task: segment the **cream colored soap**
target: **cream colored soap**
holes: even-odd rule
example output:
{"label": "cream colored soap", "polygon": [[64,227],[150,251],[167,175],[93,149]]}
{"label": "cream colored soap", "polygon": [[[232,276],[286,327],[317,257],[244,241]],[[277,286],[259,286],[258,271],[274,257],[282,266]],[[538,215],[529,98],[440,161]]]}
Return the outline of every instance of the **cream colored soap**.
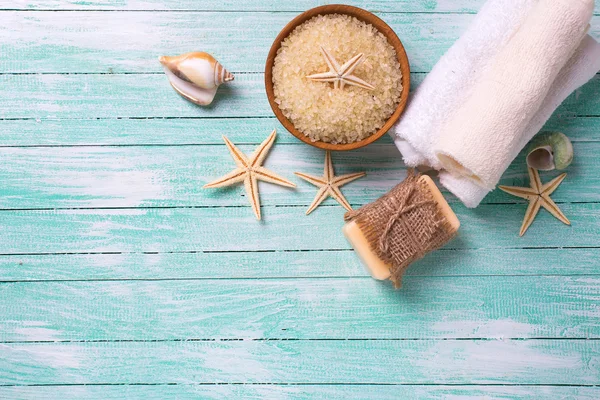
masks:
{"label": "cream colored soap", "polygon": [[355,221],[351,221],[343,227],[343,233],[353,247],[356,252],[361,259],[367,270],[374,279],[383,280],[390,278],[390,266],[378,257],[371,249],[365,236]]}
{"label": "cream colored soap", "polygon": [[[356,252],[373,278],[380,280],[384,280],[390,278],[390,266],[378,257],[372,250],[365,236],[356,222],[352,221],[343,226],[343,233],[353,247]],[[441,211],[454,230],[458,230],[460,226],[460,222],[453,211],[450,207],[442,194],[429,176],[422,175],[419,179],[427,183],[433,197]]]}

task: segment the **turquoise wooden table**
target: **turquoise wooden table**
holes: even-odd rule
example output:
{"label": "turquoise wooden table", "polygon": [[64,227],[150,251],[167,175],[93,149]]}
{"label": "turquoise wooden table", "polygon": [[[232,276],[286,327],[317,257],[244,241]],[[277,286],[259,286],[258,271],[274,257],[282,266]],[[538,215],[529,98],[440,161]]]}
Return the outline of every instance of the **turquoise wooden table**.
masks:
{"label": "turquoise wooden table", "polygon": [[[293,171],[320,173],[325,154],[296,140],[274,119],[264,92],[262,72],[268,49],[279,30],[298,13],[321,3],[317,0],[70,0],[21,0],[0,2],[0,398],[86,399],[255,398],[372,398],[376,399],[489,398],[600,399],[600,76],[582,88],[562,105],[547,126],[565,132],[573,139],[576,159],[553,197],[574,225],[567,228],[543,210],[523,239],[517,235],[527,204],[499,191],[491,193],[477,210],[466,209],[454,198],[447,196],[462,222],[461,237],[410,268],[401,291],[369,278],[340,232],[343,209],[331,199],[308,217],[303,214],[315,195],[314,187],[293,177]],[[415,87],[472,19],[483,0],[357,0],[350,3],[377,12],[403,39],[412,65]],[[201,190],[203,184],[229,171],[234,165],[220,137],[223,133],[248,153],[275,127],[280,135],[265,165],[298,183],[295,191],[261,183],[263,222],[256,222],[242,187],[211,191]],[[237,76],[234,82],[221,88],[214,106],[202,109],[185,102],[169,86],[156,57],[192,50],[209,51]],[[403,178],[406,171],[392,142],[386,138],[362,150],[332,155],[338,174],[367,170],[368,176],[342,188],[354,208],[374,200]],[[522,154],[503,177],[502,184],[523,186],[528,182]],[[600,37],[600,7],[590,28],[593,36]],[[544,182],[558,173],[543,173]]]}

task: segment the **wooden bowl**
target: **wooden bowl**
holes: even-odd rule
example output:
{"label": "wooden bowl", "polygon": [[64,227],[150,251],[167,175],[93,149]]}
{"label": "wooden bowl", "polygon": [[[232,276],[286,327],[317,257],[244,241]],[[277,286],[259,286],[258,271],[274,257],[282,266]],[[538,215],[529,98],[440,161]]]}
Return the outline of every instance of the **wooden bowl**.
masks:
{"label": "wooden bowl", "polygon": [[[268,99],[274,113],[283,126],[296,137],[306,143],[322,149],[338,151],[353,150],[367,145],[382,137],[400,117],[407,103],[410,86],[410,65],[404,48],[401,41],[392,29],[382,20],[373,14],[363,9],[351,6],[334,4],[321,6],[311,9],[299,15],[286,25],[276,38],[270,49],[267,59],[265,70],[265,85]],[[388,41],[395,49],[402,73],[402,91],[400,101],[395,111],[381,129],[365,139],[356,142],[344,144],[335,144],[319,141],[314,142],[307,136],[298,130],[294,126],[284,115],[275,101],[273,88],[272,73],[275,57],[282,41],[299,25],[316,16],[326,14],[345,14],[355,17],[359,20],[372,25],[386,37]]]}

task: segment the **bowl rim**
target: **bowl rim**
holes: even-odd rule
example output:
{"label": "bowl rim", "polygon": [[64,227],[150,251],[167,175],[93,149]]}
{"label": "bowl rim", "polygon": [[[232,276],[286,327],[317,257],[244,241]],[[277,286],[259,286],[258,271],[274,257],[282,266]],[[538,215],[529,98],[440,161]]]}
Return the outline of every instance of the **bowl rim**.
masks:
{"label": "bowl rim", "polygon": [[[285,25],[275,39],[269,51],[265,66],[265,85],[268,101],[275,115],[279,121],[290,133],[303,142],[315,147],[326,150],[343,151],[358,149],[367,145],[381,138],[398,120],[407,105],[410,88],[410,64],[404,47],[400,39],[388,24],[371,12],[358,7],[339,4],[331,4],[312,8],[298,15]],[[402,83],[403,87],[399,104],[394,112],[388,119],[382,128],[366,138],[356,142],[341,144],[336,144],[320,141],[313,141],[307,136],[298,130],[284,115],[275,101],[272,77],[272,71],[276,54],[280,47],[283,40],[299,25],[318,15],[325,15],[328,14],[347,14],[372,25],[385,36],[388,41],[395,49],[402,73]]]}

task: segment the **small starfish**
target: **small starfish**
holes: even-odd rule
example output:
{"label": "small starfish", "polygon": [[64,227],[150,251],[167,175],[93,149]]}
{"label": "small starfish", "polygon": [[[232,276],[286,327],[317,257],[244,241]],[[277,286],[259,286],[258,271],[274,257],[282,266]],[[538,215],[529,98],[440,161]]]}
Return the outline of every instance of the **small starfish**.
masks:
{"label": "small starfish", "polygon": [[569,226],[570,222],[550,197],[567,175],[565,172],[542,186],[538,171],[532,168],[528,168],[530,180],[530,188],[524,187],[498,186],[501,190],[514,196],[529,200],[529,205],[527,209],[523,223],[520,230],[520,236],[523,236],[535,218],[541,206],[547,210],[558,219]]}
{"label": "small starfish", "polygon": [[276,136],[276,129],[269,136],[255,151],[250,158],[249,158],[224,136],[222,136],[238,168],[226,175],[214,181],[203,186],[203,188],[215,188],[229,186],[243,181],[247,195],[250,201],[257,220],[261,220],[260,203],[258,188],[258,180],[268,182],[287,187],[296,187],[296,185],[280,176],[263,167],[262,164],[275,140]]}
{"label": "small starfish", "polygon": [[350,205],[340,191],[340,187],[348,183],[366,175],[366,173],[364,172],[348,174],[336,177],[334,171],[330,151],[326,151],[325,160],[324,175],[321,177],[317,177],[303,173],[295,172],[297,176],[320,188],[315,198],[306,213],[308,215],[329,196],[333,197],[336,200],[348,211],[352,210]]}
{"label": "small starfish", "polygon": [[327,51],[326,49],[321,46],[321,50],[326,61],[330,69],[328,72],[313,74],[305,77],[314,81],[325,82],[334,82],[334,89],[340,88],[343,89],[345,84],[357,86],[365,89],[372,90],[376,88],[374,86],[351,74],[357,66],[362,62],[364,56],[363,52],[358,54],[341,66],[339,64]]}

